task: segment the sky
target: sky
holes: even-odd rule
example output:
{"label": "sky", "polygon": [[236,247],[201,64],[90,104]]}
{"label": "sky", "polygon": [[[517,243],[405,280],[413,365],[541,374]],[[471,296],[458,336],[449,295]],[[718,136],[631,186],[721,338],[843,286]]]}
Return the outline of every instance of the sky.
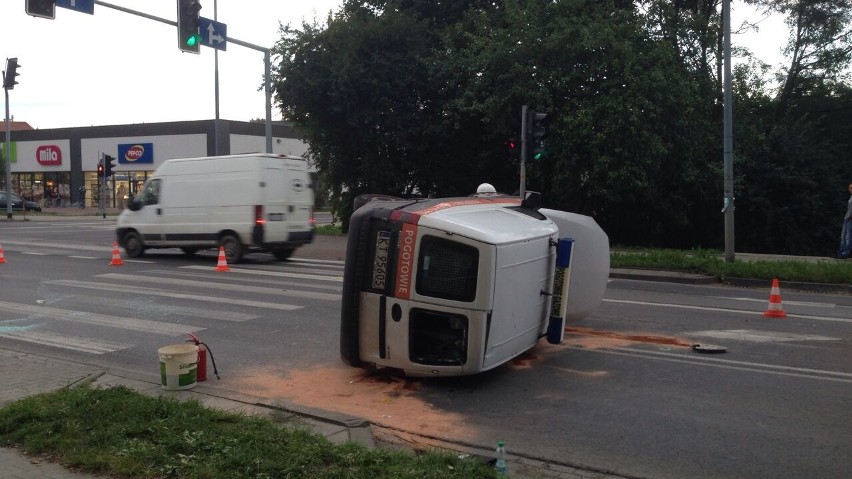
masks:
{"label": "sky", "polygon": [[[9,93],[10,116],[17,121],[23,121],[38,129],[214,119],[216,110],[214,49],[202,46],[199,55],[180,52],[177,48],[177,27],[96,4],[93,15],[57,7],[54,20],[31,17],[25,13],[25,0],[1,0],[0,5],[0,62],[9,57],[18,57],[18,84]],[[270,49],[279,37],[279,23],[300,26],[303,19],[325,21],[329,11],[337,11],[341,0],[202,0],[201,17],[214,18],[227,25],[227,37]],[[266,99],[261,88],[264,68],[262,52],[230,43],[225,51],[219,51],[219,117],[228,120],[245,121],[265,117]],[[733,45],[748,46],[762,60],[775,66],[783,60],[778,50],[786,42],[787,32],[781,18],[771,18],[762,22],[760,32],[732,36]],[[172,21],[176,21],[176,0],[103,0],[107,3]],[[737,0],[732,2],[732,29],[747,18],[753,22],[763,17]],[[273,104],[272,119],[280,120]]]}

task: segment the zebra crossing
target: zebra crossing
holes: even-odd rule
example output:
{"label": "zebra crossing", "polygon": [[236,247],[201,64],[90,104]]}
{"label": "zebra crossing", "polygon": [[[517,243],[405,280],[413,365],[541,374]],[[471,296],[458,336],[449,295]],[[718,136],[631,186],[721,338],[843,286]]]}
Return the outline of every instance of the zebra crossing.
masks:
{"label": "zebra crossing", "polygon": [[190,265],[167,269],[157,264],[141,264],[133,271],[110,271],[84,278],[44,280],[38,291],[43,298],[33,305],[0,300],[0,344],[18,342],[36,344],[45,347],[93,355],[102,355],[135,347],[134,338],[144,341],[146,337],[185,337],[187,333],[202,331],[212,326],[237,323],[247,323],[260,318],[276,317],[316,305],[337,305],[341,295],[343,262],[329,260],[297,259],[281,263],[241,265],[230,269],[229,273],[213,273],[210,266]]}

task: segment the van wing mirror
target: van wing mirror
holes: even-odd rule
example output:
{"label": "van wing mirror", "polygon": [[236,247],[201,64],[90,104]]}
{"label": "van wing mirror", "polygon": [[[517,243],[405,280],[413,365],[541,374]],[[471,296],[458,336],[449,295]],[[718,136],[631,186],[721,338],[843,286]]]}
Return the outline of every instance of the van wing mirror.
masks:
{"label": "van wing mirror", "polygon": [[138,197],[135,197],[131,196],[128,202],[127,207],[129,210],[133,211],[137,211],[141,209],[142,208],[142,204]]}

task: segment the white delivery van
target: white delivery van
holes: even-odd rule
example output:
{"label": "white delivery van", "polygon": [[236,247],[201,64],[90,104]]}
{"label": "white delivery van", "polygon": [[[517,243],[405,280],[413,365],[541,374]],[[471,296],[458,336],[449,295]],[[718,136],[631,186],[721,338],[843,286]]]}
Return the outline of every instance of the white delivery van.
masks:
{"label": "white delivery van", "polygon": [[602,302],[609,273],[609,238],[592,218],[574,213],[537,208],[541,197],[534,193],[525,199],[502,195],[475,197],[407,200],[384,197],[356,200],[357,207],[350,219],[342,295],[340,349],[342,361],[357,368],[398,370],[409,376],[459,376],[479,373],[496,367],[532,348],[543,336],[554,344],[563,341],[566,322],[590,315]]}
{"label": "white delivery van", "polygon": [[185,254],[193,254],[202,249],[223,247],[228,263],[238,263],[247,251],[267,251],[282,260],[290,257],[296,248],[313,241],[314,233],[313,212],[314,196],[306,162],[303,158],[268,154],[245,154],[168,160],[158,167],[118,218],[116,229],[117,240],[129,257],[141,257],[147,248],[180,248]]}

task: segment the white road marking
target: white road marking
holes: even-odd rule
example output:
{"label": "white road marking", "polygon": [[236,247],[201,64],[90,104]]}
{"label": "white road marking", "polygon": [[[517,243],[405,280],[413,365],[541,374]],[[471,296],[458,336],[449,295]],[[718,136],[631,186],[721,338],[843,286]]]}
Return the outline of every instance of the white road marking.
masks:
{"label": "white road marking", "polygon": [[728,339],[762,343],[783,342],[808,341],[838,341],[842,338],[829,337],[812,334],[800,334],[779,332],[761,331],[738,329],[736,330],[714,330],[686,332],[681,335],[690,337],[694,336],[711,338],[716,339]]}
{"label": "white road marking", "polygon": [[189,325],[175,324],[136,318],[131,318],[80,311],[54,308],[40,305],[30,305],[0,301],[0,310],[56,320],[100,326],[110,327],[141,332],[174,336],[183,335],[189,332],[205,330],[205,328]]}
{"label": "white road marking", "polygon": [[702,355],[688,356],[684,354],[669,353],[658,351],[641,350],[628,348],[595,349],[581,348],[575,350],[587,352],[606,354],[672,362],[745,371],[758,373],[837,382],[852,383],[852,374],[839,371],[835,371],[801,368],[743,361],[738,361],[723,359]]}
{"label": "white road marking", "polygon": [[[230,267],[229,273],[262,275],[269,276],[289,278],[309,279],[313,280],[324,281],[343,282],[342,274],[333,276],[327,275],[317,275],[297,273],[277,271],[246,269]],[[194,265],[179,267],[182,269],[201,269],[209,271],[213,271],[214,268],[207,266],[199,266]]]}
{"label": "white road marking", "polygon": [[[724,312],[729,313],[753,315],[762,315],[763,311],[752,311],[723,308],[686,305],[629,300],[603,299],[603,302],[626,304],[630,304],[659,307],[705,311]],[[820,316],[803,315],[787,313],[787,318],[807,319],[812,320],[833,322],[852,323],[852,319]]]}
{"label": "white road marking", "polygon": [[0,337],[46,346],[73,350],[93,354],[104,354],[130,348],[132,344],[119,343],[103,340],[94,340],[85,338],[53,333],[28,330],[30,331],[6,333],[0,334]]}
{"label": "white road marking", "polygon": [[73,280],[55,280],[44,283],[71,287],[121,292],[142,294],[206,302],[209,303],[221,303],[279,310],[294,310],[303,308],[301,306],[279,303],[243,300],[194,294],[179,293],[150,288],[146,288],[139,286],[125,286],[108,283],[88,282],[84,282]]}
{"label": "white road marking", "polygon": [[[302,298],[337,301],[341,299],[340,295],[336,294],[324,293],[307,291],[287,290],[281,288],[277,288],[253,286],[247,286],[213,282],[209,281],[199,281],[169,278],[155,277],[146,277],[138,275],[130,275],[115,273],[108,273],[106,274],[97,275],[98,278],[112,280],[126,284],[128,282],[155,283],[159,285],[171,285],[187,287],[194,287],[223,290],[232,293],[240,292],[258,294],[265,294],[279,296],[299,297]],[[211,273],[212,274],[223,274],[221,273]]]}

